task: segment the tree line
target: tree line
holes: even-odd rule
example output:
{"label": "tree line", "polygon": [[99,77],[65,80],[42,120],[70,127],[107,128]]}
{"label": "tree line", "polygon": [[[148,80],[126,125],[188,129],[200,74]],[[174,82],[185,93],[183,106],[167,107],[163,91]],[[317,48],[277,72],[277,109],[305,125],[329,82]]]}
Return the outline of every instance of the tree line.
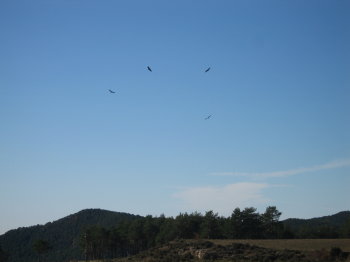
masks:
{"label": "tree line", "polygon": [[251,207],[243,209],[237,208],[233,211],[231,216],[225,218],[212,211],[208,211],[203,214],[197,212],[191,213],[181,213],[174,218],[162,215],[158,217],[147,216],[130,221],[124,221],[114,228],[108,229],[97,226],[87,228],[80,236],[80,244],[86,260],[95,259],[122,257],[135,254],[148,248],[168,242],[175,239],[259,239],[286,238],[291,237],[291,233],[283,225],[279,220],[281,213],[275,206],[268,206],[263,214],[258,213],[256,208]]}
{"label": "tree line", "polygon": [[4,235],[0,245],[0,262],[9,261],[13,262],[28,261],[60,261],[85,258],[86,260],[123,257],[135,254],[143,250],[177,239],[267,239],[290,238],[350,238],[350,212],[346,211],[330,216],[311,219],[290,219],[279,221],[281,213],[275,206],[268,206],[264,213],[258,213],[256,208],[251,207],[243,209],[235,208],[229,217],[222,217],[212,211],[208,211],[203,214],[197,212],[189,213],[181,213],[175,217],[166,217],[162,215],[158,217],[148,216],[144,217],[121,213],[102,210],[84,210],[53,223],[49,223],[44,226],[37,226],[19,229]]}
{"label": "tree line", "polygon": [[191,213],[181,213],[175,217],[166,217],[162,215],[158,217],[147,216],[125,221],[110,229],[97,226],[87,228],[80,236],[80,243],[84,256],[86,260],[94,259],[123,257],[135,254],[148,248],[163,244],[176,239],[279,239],[302,238],[329,238],[350,237],[350,220],[341,227],[335,227],[325,224],[316,225],[308,224],[301,227],[297,230],[290,227],[285,223],[278,221],[282,213],[274,206],[268,206],[264,213],[258,213],[256,208],[252,207],[248,207],[244,209],[236,208],[229,217],[223,217],[212,211],[208,211],[203,214],[197,212]]}

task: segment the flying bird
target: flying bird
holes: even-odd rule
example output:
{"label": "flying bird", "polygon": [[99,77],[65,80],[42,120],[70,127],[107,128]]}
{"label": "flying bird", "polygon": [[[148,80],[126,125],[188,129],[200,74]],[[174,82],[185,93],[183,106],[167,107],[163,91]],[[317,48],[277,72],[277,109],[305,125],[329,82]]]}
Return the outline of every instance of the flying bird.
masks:
{"label": "flying bird", "polygon": [[108,89],[109,92],[114,94],[116,92],[110,89]]}
{"label": "flying bird", "polygon": [[206,120],[210,119],[212,115],[210,115],[206,117],[205,120]]}
{"label": "flying bird", "polygon": [[151,72],[152,72],[152,68],[151,70],[150,66],[147,66],[147,69]]}
{"label": "flying bird", "polygon": [[205,73],[209,71],[211,68],[210,67],[206,69],[205,72]]}

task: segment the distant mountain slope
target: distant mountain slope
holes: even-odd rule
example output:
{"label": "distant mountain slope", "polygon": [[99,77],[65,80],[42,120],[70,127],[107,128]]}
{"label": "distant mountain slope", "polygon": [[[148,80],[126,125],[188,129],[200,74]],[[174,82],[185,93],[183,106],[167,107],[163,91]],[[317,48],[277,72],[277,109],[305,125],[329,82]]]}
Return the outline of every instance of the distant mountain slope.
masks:
{"label": "distant mountain slope", "polygon": [[48,223],[44,225],[40,225],[12,230],[3,235],[0,236],[0,245],[10,256],[8,262],[25,262],[37,261],[37,255],[33,250],[33,244],[36,240],[41,239],[48,241],[53,247],[45,256],[46,256],[47,261],[58,262],[67,261],[71,259],[81,259],[81,253],[79,245],[79,237],[82,231],[86,228],[93,225],[98,225],[107,228],[115,226],[122,221],[134,219],[141,216],[98,209],[86,209],[53,222]]}
{"label": "distant mountain slope", "polygon": [[[335,232],[343,226],[349,221],[350,223],[350,211],[343,211],[333,215],[320,217],[316,218],[306,219],[302,219],[292,218],[282,221],[284,225],[290,229],[297,237],[301,237],[313,235],[314,238],[324,237],[331,232]],[[328,237],[338,237],[335,235],[331,235]]]}

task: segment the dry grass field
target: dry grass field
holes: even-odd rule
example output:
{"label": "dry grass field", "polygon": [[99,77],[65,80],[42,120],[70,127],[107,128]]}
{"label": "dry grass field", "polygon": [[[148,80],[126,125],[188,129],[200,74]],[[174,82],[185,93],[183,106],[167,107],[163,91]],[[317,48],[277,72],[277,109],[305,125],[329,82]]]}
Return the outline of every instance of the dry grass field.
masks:
{"label": "dry grass field", "polygon": [[322,249],[329,250],[333,247],[337,247],[341,248],[345,252],[350,252],[350,239],[280,239],[276,240],[210,240],[216,244],[224,245],[228,245],[234,243],[247,243],[251,245],[254,245],[266,248],[279,249],[285,249],[305,251],[322,250]]}

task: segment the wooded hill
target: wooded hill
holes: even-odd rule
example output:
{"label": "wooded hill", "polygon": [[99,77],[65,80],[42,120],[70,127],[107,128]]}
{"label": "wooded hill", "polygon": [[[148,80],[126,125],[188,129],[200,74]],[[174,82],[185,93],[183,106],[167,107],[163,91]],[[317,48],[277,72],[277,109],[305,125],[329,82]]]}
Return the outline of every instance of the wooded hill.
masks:
{"label": "wooded hill", "polygon": [[53,222],[50,222],[44,225],[39,225],[11,230],[0,236],[0,247],[7,256],[7,262],[27,262],[38,261],[38,256],[33,247],[34,243],[39,240],[43,240],[48,242],[51,248],[45,255],[47,261],[58,262],[68,261],[77,258],[81,258],[82,254],[80,246],[80,235],[88,228],[95,226],[106,228],[114,227],[122,221],[130,221],[142,217],[129,214],[98,209],[86,209]]}
{"label": "wooded hill", "polygon": [[343,238],[350,238],[350,211],[344,211],[333,215],[316,218],[308,219],[301,219],[293,218],[287,219],[283,221],[284,226],[290,230],[293,234],[295,238]]}
{"label": "wooded hill", "polygon": [[179,214],[176,218],[163,216],[157,217],[148,216],[144,217],[129,214],[96,209],[84,210],[51,223],[13,230],[8,232],[0,237],[0,262],[5,261],[6,256],[8,262],[37,261],[41,257],[43,261],[60,262],[82,259],[111,258],[128,256],[175,239],[210,239],[215,238],[220,239],[241,239],[254,238],[258,239],[277,238],[323,238],[350,237],[350,212],[348,211],[325,217],[304,220],[300,219],[288,219],[284,221],[278,221],[281,214],[275,207],[268,207],[264,213],[259,214],[255,208],[235,209],[230,217],[221,217],[211,211],[204,213]]}

